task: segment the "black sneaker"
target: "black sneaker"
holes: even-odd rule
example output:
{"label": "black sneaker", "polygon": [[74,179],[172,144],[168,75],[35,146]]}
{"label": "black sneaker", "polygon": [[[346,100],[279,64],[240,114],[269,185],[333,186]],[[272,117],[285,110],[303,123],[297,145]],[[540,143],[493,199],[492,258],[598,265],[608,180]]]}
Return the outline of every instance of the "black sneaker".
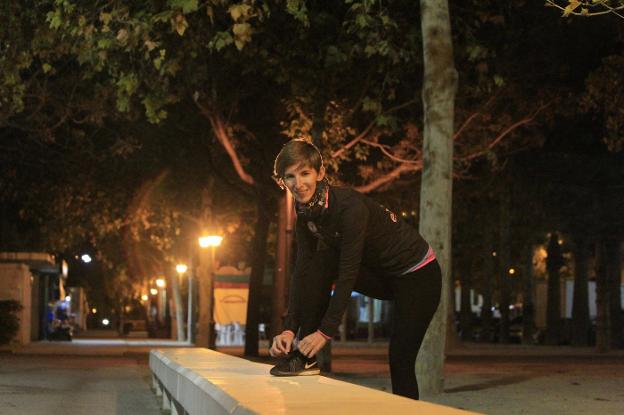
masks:
{"label": "black sneaker", "polygon": [[297,350],[290,353],[285,357],[276,365],[270,370],[270,374],[274,376],[299,376],[318,375],[320,372],[316,358],[317,357],[308,358],[302,354]]}

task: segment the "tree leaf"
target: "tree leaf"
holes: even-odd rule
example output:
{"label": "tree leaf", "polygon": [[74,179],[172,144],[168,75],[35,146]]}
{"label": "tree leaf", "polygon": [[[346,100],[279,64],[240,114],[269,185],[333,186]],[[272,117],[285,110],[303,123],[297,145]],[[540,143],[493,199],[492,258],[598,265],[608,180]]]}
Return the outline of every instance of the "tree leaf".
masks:
{"label": "tree leaf", "polygon": [[56,12],[49,12],[47,15],[47,19],[46,19],[49,23],[49,27],[53,29],[57,29],[61,27],[62,21],[61,15],[59,11],[54,11]]}
{"label": "tree leaf", "polygon": [[236,46],[238,50],[242,50],[246,44],[251,40],[252,28],[250,24],[246,23],[238,23],[234,24],[232,30],[234,34],[234,41]]}
{"label": "tree leaf", "polygon": [[569,4],[565,8],[563,13],[563,17],[567,17],[575,11],[581,4],[582,3],[578,0],[569,0]]}
{"label": "tree leaf", "polygon": [[174,8],[182,9],[182,13],[187,14],[198,10],[198,0],[169,0],[168,2],[171,7]]}
{"label": "tree leaf", "polygon": [[157,47],[158,47],[158,43],[157,43],[153,41],[148,38],[144,41],[144,45],[147,47],[148,51],[151,51]]}
{"label": "tree leaf", "polygon": [[229,13],[232,19],[233,19],[236,23],[239,19],[244,18],[249,16],[252,8],[250,5],[242,4],[238,4],[236,5],[232,5],[228,10]]}
{"label": "tree leaf", "polygon": [[176,32],[181,36],[183,36],[186,30],[189,26],[187,21],[185,17],[181,14],[179,14],[173,19],[172,24]]}
{"label": "tree leaf", "polygon": [[380,105],[378,101],[370,98],[371,97],[365,97],[362,101],[362,107],[363,111],[368,112],[372,112],[374,113],[379,111],[380,107]]}
{"label": "tree leaf", "polygon": [[112,19],[112,14],[110,13],[109,13],[104,12],[100,13],[99,19],[104,25],[108,25]]}
{"label": "tree leaf", "polygon": [[127,42],[129,35],[127,30],[125,29],[120,29],[117,34],[116,38],[120,43],[124,44]]}

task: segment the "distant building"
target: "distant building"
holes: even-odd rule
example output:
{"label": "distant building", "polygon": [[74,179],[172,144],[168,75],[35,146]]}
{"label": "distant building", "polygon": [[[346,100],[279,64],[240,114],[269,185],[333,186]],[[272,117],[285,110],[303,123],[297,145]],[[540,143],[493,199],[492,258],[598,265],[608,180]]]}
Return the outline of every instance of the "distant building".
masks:
{"label": "distant building", "polygon": [[53,256],[45,253],[17,252],[0,252],[0,300],[17,300],[24,308],[17,314],[21,325],[14,341],[20,344],[27,344],[33,341],[46,339],[48,334],[48,328],[51,321],[51,313],[56,303],[65,300],[66,295],[65,282],[67,278],[67,270],[66,265],[57,264]]}

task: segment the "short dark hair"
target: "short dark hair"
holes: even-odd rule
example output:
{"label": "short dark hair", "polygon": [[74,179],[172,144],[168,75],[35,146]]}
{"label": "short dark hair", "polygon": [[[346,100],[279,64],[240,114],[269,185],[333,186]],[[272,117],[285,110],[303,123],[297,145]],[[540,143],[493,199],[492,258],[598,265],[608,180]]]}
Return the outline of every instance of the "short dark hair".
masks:
{"label": "short dark hair", "polygon": [[275,180],[279,183],[282,181],[286,169],[293,165],[302,163],[319,171],[323,165],[323,161],[322,156],[318,148],[310,142],[303,139],[293,139],[284,145],[275,159],[273,175]]}

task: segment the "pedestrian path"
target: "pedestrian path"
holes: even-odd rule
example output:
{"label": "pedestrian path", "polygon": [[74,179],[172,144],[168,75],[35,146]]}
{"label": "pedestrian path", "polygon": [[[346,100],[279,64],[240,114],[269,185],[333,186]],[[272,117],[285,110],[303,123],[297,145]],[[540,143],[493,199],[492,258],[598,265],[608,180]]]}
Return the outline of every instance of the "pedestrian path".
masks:
{"label": "pedestrian path", "polygon": [[[0,352],[11,352],[17,354],[34,354],[121,355],[127,353],[148,353],[153,348],[186,347],[196,347],[193,343],[168,339],[101,337],[88,338],[88,333],[70,342],[48,341],[33,342],[27,345],[0,346]],[[528,358],[532,357],[607,359],[624,359],[624,349],[616,349],[600,354],[594,347],[548,346],[509,344],[477,343],[463,343],[456,347],[446,351],[447,360],[470,358],[477,359],[487,359]],[[332,345],[332,354],[338,356],[387,356],[388,343],[384,341],[372,343],[354,341],[344,342],[335,341]],[[221,346],[216,349],[235,356],[242,356],[244,348],[239,346]],[[260,356],[268,356],[268,341],[262,339],[259,343]]]}
{"label": "pedestrian path", "polygon": [[564,345],[558,346],[531,345],[513,344],[478,343],[463,343],[447,352],[447,358],[482,357],[529,357],[533,356],[538,357],[554,357],[577,358],[624,358],[624,349],[614,349],[604,353],[598,352],[596,348],[592,347],[577,347]]}
{"label": "pedestrian path", "polygon": [[92,356],[24,355],[0,354],[0,415],[48,415],[52,414],[125,415],[162,415],[157,401],[154,397],[148,381],[150,374],[145,361],[134,357],[114,356]]}
{"label": "pedestrian path", "polygon": [[81,338],[68,342],[57,342],[45,341],[33,342],[27,345],[19,345],[5,346],[2,350],[21,355],[51,355],[55,354],[62,355],[118,356],[131,353],[142,353],[147,354],[152,348],[187,347],[195,347],[187,342],[182,342],[173,340],[161,339],[87,339]]}

